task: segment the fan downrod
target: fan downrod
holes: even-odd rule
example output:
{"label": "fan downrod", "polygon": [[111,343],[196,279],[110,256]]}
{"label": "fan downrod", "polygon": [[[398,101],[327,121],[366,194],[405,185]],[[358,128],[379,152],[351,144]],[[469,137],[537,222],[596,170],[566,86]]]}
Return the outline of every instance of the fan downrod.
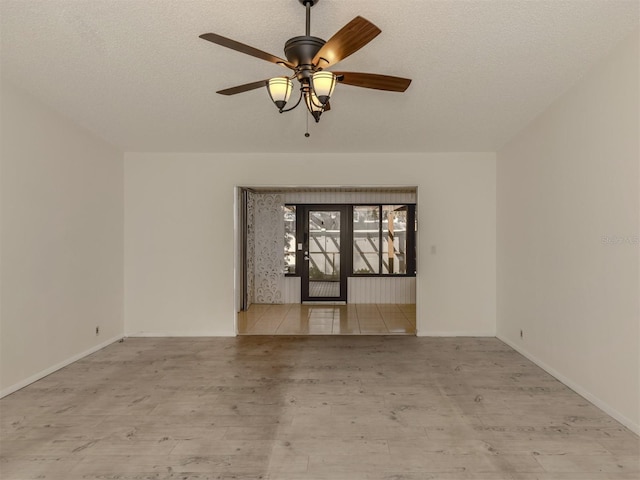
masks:
{"label": "fan downrod", "polygon": [[306,8],[306,27],[305,35],[291,38],[286,42],[284,50],[287,58],[292,64],[297,66],[295,70],[296,76],[302,84],[309,84],[311,75],[315,72],[315,67],[312,62],[313,59],[317,53],[324,45],[327,42],[321,38],[310,36],[311,18],[311,8],[321,0],[298,0]]}

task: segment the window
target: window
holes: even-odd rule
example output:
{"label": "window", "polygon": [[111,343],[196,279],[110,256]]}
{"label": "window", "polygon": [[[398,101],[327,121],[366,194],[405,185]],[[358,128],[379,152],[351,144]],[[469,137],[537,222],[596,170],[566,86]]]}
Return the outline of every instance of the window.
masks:
{"label": "window", "polygon": [[391,205],[382,207],[382,265],[384,274],[407,274],[407,225],[408,221],[407,217],[408,209],[407,205]]}
{"label": "window", "polygon": [[284,272],[287,274],[296,274],[296,227],[297,223],[296,214],[296,206],[290,205],[286,205],[284,208],[284,223],[285,227],[284,250],[285,267]]}
{"label": "window", "polygon": [[415,205],[377,205],[375,206],[353,206],[353,248],[352,275],[415,275]]}
{"label": "window", "polygon": [[[415,238],[416,231],[415,218],[415,204],[387,205],[355,205],[351,204],[345,214],[348,214],[347,224],[351,223],[351,229],[345,233],[344,242],[351,240],[352,247],[342,251],[345,261],[347,276],[370,276],[374,275],[393,276],[413,276],[416,272],[415,267],[416,263]],[[298,252],[298,242],[309,242],[304,247],[315,264],[319,263],[318,257],[323,251],[322,264],[326,261],[332,264],[330,256],[335,254],[330,247],[340,239],[332,233],[331,222],[335,220],[329,217],[319,219],[309,218],[316,229],[305,233],[303,220],[309,209],[304,205],[285,205],[284,210],[285,238],[284,245],[285,275],[303,275],[299,264],[303,259],[302,250]],[[322,239],[322,252],[314,250]],[[335,274],[327,268],[321,272],[325,275]],[[324,227],[328,233],[320,239],[319,235]]]}
{"label": "window", "polygon": [[379,206],[353,206],[353,259],[352,270],[354,274],[380,274],[380,235]]}

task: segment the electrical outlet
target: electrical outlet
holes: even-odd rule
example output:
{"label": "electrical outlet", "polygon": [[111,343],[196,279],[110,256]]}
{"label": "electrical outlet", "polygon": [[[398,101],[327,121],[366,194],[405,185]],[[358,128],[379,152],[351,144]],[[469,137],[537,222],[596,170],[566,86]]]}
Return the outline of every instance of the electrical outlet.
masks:
{"label": "electrical outlet", "polygon": [[97,337],[100,333],[100,327],[98,326],[96,326],[95,330],[95,334]]}
{"label": "electrical outlet", "polygon": [[523,339],[523,330],[520,330],[520,338]]}

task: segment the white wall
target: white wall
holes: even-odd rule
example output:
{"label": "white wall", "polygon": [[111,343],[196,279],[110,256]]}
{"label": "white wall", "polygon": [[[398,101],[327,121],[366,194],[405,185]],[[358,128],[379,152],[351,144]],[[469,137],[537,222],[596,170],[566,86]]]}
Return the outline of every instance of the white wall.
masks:
{"label": "white wall", "polygon": [[[3,81],[1,92],[1,249],[0,394],[5,395],[111,341],[123,334],[123,154],[90,135],[28,95]],[[99,336],[94,335],[97,324],[101,331]]]}
{"label": "white wall", "polygon": [[[367,304],[371,303],[390,304],[416,304],[416,277],[349,277],[347,292],[348,294],[347,303],[352,304]],[[301,277],[285,277],[283,292],[283,303],[301,303]]]}
{"label": "white wall", "polygon": [[[495,153],[403,154],[329,154],[325,155],[307,154],[156,154],[126,153],[125,158],[125,320],[127,333],[137,335],[235,335],[234,266],[234,186],[359,185],[410,185],[419,188],[418,231],[417,325],[419,335],[495,335]],[[436,254],[430,254],[432,245],[436,245]]]}
{"label": "white wall", "polygon": [[301,303],[301,277],[285,277],[284,281],[283,298],[283,303],[287,304],[292,303]]}
{"label": "white wall", "polygon": [[369,304],[373,303],[384,304],[416,304],[416,277],[348,277],[348,298],[347,303],[352,304]]}
{"label": "white wall", "polygon": [[639,244],[639,157],[638,38],[637,33],[613,52],[497,154],[498,286],[498,336],[529,357],[609,413],[638,432],[640,420]]}

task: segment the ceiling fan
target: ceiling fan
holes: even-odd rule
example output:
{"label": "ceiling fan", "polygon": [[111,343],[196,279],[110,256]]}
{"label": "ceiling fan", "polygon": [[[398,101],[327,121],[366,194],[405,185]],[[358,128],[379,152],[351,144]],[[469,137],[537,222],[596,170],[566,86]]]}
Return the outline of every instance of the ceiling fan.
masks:
{"label": "ceiling fan", "polygon": [[[354,86],[396,92],[404,92],[411,83],[410,79],[378,74],[351,72],[331,72],[326,70],[357,51],[374,39],[382,30],[359,15],[341,29],[327,41],[310,35],[311,8],[321,0],[298,0],[306,9],[306,35],[290,38],[285,44],[284,50],[287,60],[214,33],[201,34],[200,38],[231,49],[280,65],[293,71],[292,76],[283,76],[258,81],[221,90],[216,93],[224,95],[234,95],[266,86],[273,102],[281,113],[293,110],[304,100],[309,111],[317,123],[322,113],[330,109],[329,100],[337,82]],[[294,78],[298,80],[300,87],[300,97],[293,107],[284,109],[292,94]]]}

